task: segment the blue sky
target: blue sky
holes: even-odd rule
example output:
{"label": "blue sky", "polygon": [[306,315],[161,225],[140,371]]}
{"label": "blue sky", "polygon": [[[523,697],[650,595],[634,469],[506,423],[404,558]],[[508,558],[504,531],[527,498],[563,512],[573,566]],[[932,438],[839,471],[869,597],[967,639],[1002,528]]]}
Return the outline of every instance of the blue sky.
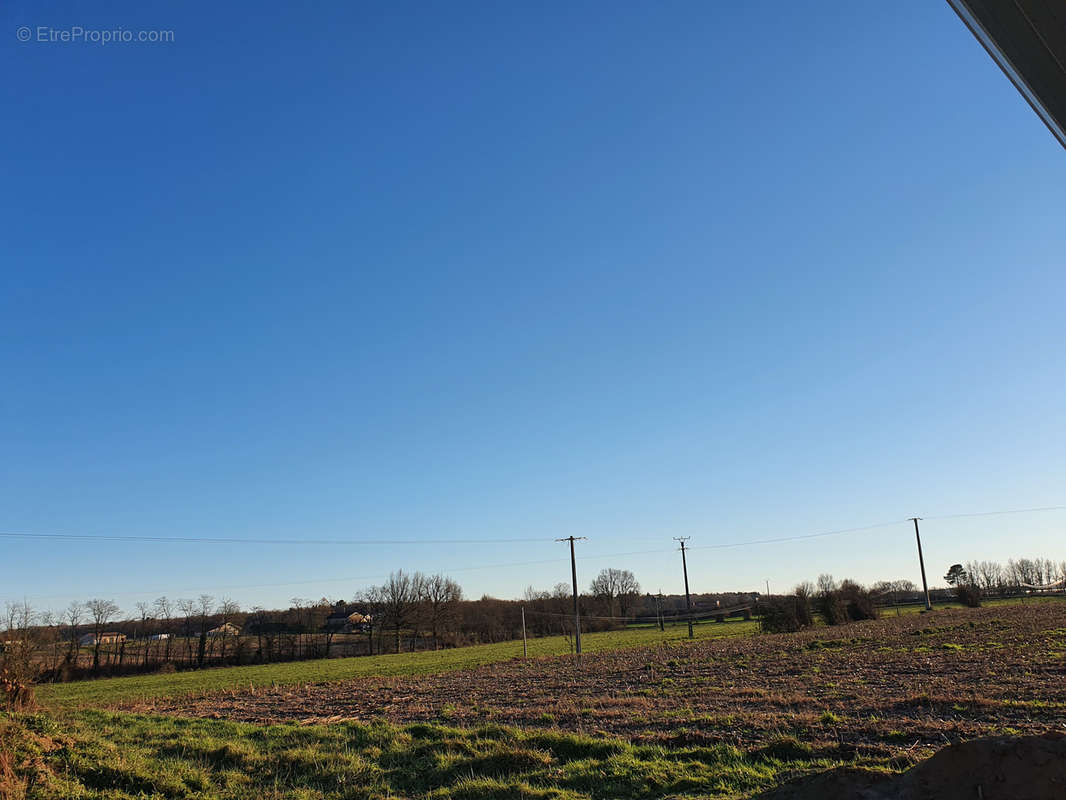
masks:
{"label": "blue sky", "polygon": [[[553,537],[582,534],[581,583],[603,566],[630,567],[648,590],[681,591],[674,535],[700,547],[943,514],[1066,504],[1063,334],[1066,155],[945,3],[762,3],[320,4],[316,6],[146,3],[5,3],[0,176],[4,255],[0,278],[0,531],[90,535],[423,540],[423,545],[303,546],[5,540],[0,565],[0,596],[54,606],[95,595],[133,602],[205,591],[250,604],[283,605],[292,597],[348,596],[396,568],[451,572],[471,595],[513,596],[569,578],[566,551]],[[689,565],[695,590],[782,588],[825,571],[862,580],[918,576],[908,523],[808,542],[693,551]],[[1063,559],[1064,512],[929,521],[923,531],[932,578],[962,559],[1041,555]],[[21,26],[174,31],[168,44],[17,42]],[[543,539],[470,545],[433,542],[453,539]]]}

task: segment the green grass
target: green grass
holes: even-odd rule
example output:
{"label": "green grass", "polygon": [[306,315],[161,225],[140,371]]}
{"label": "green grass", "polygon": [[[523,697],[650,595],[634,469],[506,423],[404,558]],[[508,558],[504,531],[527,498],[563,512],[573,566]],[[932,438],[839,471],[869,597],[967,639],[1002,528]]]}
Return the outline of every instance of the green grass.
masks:
{"label": "green grass", "polygon": [[[982,600],[982,607],[990,608],[1031,603],[1066,602],[1066,595],[1037,595],[1028,597],[986,598]],[[968,607],[956,601],[933,601],[933,610],[962,609]],[[899,612],[903,614],[921,613],[925,611],[923,603],[915,603],[898,606]],[[881,615],[885,617],[894,616],[897,611],[897,606],[892,605],[887,605],[880,608]]]}
{"label": "green grass", "polygon": [[[426,674],[466,669],[522,657],[521,640],[446,650],[295,662],[105,679],[39,686],[37,696],[46,708],[63,709],[114,704],[158,697],[170,697],[259,686],[287,685],[330,682],[362,677]],[[583,652],[643,647],[664,642],[678,642],[687,638],[686,627],[678,626],[664,631],[646,628],[586,634],[582,636]],[[758,629],[758,621],[738,621],[708,623],[695,626],[696,639],[753,635]],[[564,636],[530,639],[528,643],[530,657],[561,655],[570,652],[570,645]]]}
{"label": "green grass", "polygon": [[828,710],[826,710],[821,714],[820,719],[821,723],[825,725],[838,725],[845,721],[843,717]]}
{"label": "green grass", "polygon": [[313,726],[283,725],[261,726],[223,721],[85,711],[60,714],[0,715],[0,742],[15,768],[2,781],[12,796],[32,780],[31,796],[45,800],[68,798],[123,800],[142,797],[217,800],[296,798],[306,800],[423,797],[445,800],[508,798],[571,800],[614,798],[749,797],[778,783],[787,772],[827,770],[838,762],[816,757],[797,743],[745,752],[728,745],[662,748],[604,736],[590,737],[555,731],[529,731],[497,725],[468,730],[428,724],[397,727],[382,723],[346,723]]}

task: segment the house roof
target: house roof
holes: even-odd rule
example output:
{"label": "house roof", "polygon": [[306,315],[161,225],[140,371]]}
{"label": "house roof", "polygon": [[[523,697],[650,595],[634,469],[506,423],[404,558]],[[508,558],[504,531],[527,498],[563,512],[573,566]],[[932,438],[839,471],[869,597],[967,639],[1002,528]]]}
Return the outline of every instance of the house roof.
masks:
{"label": "house roof", "polygon": [[226,632],[239,632],[239,628],[231,623],[227,622],[219,626],[211,629],[206,633],[211,634],[216,634]]}

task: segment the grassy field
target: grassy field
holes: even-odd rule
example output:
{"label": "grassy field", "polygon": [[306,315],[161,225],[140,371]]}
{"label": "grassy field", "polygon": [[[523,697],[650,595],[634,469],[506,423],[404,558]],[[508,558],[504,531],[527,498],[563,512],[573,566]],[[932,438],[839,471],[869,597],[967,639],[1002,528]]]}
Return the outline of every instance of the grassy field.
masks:
{"label": "grassy field", "polygon": [[[641,629],[584,636],[587,659],[521,659],[521,642],[436,652],[341,659],[83,682],[42,688],[47,709],[38,713],[0,714],[0,799],[9,800],[180,798],[234,800],[238,798],[487,800],[491,797],[564,800],[754,798],[792,778],[843,766],[859,774],[900,772],[950,742],[997,734],[1034,735],[1061,728],[1066,710],[1066,603],[991,604],[985,609],[945,609],[931,615],[886,613],[881,620],[780,635],[753,636],[757,622],[698,625],[696,643],[685,642],[686,628]],[[565,655],[569,643],[562,637],[530,640],[530,656]]]}
{"label": "grassy field", "polygon": [[927,615],[911,614],[788,634],[735,637],[587,654],[578,664],[572,658],[513,660],[469,670],[228,692],[152,700],[122,708],[127,711],[221,718],[241,722],[318,724],[338,721],[383,719],[393,724],[436,723],[474,727],[491,722],[525,728],[559,728],[582,734],[611,734],[646,743],[729,743],[749,750],[785,734],[824,749],[843,745],[871,755],[899,754],[913,746],[938,747],[949,737],[972,738],[994,732],[1040,733],[1061,726],[1066,707],[1066,685],[1062,680],[1066,654],[1066,606],[1061,603],[938,611]]}
{"label": "grassy field", "polygon": [[[446,650],[295,662],[105,679],[40,686],[37,699],[47,708],[65,709],[125,703],[144,698],[171,697],[217,691],[328,682],[371,676],[415,675],[466,669],[522,657],[521,640]],[[686,626],[679,625],[660,632],[656,627],[584,634],[582,638],[583,649],[586,653],[643,647],[687,638]],[[752,635],[758,630],[758,622],[735,620],[722,623],[708,623],[695,626],[697,640]],[[570,643],[565,636],[534,638],[528,641],[529,657],[562,655],[570,652]]]}
{"label": "grassy field", "polygon": [[147,797],[234,800],[245,798],[356,799],[428,797],[440,800],[486,800],[493,798],[584,800],[594,798],[697,797],[745,797],[776,784],[785,772],[823,770],[838,762],[816,756],[794,740],[778,740],[759,750],[744,751],[730,745],[668,747],[631,744],[624,739],[490,725],[468,730],[434,724],[398,727],[383,723],[363,724],[351,722],[310,726],[280,725],[260,726],[230,722],[85,711],[61,715],[0,715],[0,735],[8,766],[0,765],[0,796],[30,796],[44,800],[67,798],[122,800]]}
{"label": "grassy field", "polygon": [[[40,686],[38,692],[39,701],[48,708],[96,707],[154,697],[169,697],[228,690],[328,682],[372,676],[414,675],[467,669],[522,657],[521,641],[509,642],[437,651],[305,661],[240,667],[215,668],[197,671],[104,679]],[[582,638],[584,651],[588,653],[648,646],[686,639],[686,626],[678,624],[660,632],[656,627],[632,627],[625,630],[585,634]],[[695,626],[696,640],[752,635],[758,631],[758,621],[730,620],[724,623],[705,622]],[[571,644],[565,636],[529,639],[528,645],[530,657],[562,655],[570,652]],[[1019,604],[1020,598],[986,601],[987,607]],[[1028,598],[1024,603],[1063,602],[1063,597]],[[919,613],[921,606],[910,605],[899,608],[900,615]],[[952,603],[937,603],[934,608],[942,610],[962,607]],[[882,615],[887,618],[896,616],[896,608],[883,608]]]}
{"label": "grassy field", "polygon": [[[989,608],[1040,603],[1061,603],[1066,602],[1066,596],[1059,594],[1053,595],[1042,595],[1026,597],[987,598],[982,601],[982,607]],[[910,603],[905,605],[895,606],[890,605],[881,607],[881,616],[888,617],[899,614],[922,613],[925,609],[922,603]],[[965,604],[955,601],[937,601],[932,603],[933,610],[965,609]]]}

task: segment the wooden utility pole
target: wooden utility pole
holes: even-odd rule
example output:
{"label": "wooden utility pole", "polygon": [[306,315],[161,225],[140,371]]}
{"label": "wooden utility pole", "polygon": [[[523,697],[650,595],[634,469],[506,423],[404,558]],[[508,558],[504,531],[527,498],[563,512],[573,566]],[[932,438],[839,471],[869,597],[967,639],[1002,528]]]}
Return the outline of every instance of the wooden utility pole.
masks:
{"label": "wooden utility pole", "polygon": [[558,542],[569,541],[572,571],[573,593],[574,619],[575,625],[575,651],[576,655],[581,655],[581,640],[579,606],[579,597],[576,570],[576,561],[574,543],[577,540],[582,540],[588,537],[578,537],[570,536],[555,540]]}
{"label": "wooden utility pole", "polygon": [[664,633],[664,619],[662,609],[662,593],[660,588],[656,601],[657,620],[660,631]]}
{"label": "wooden utility pole", "polygon": [[925,610],[928,611],[932,610],[926,576],[921,542],[918,522],[922,518],[914,517],[909,519],[913,520],[915,532],[918,552],[925,599]]}
{"label": "wooden utility pole", "polygon": [[522,636],[523,644],[523,659],[528,658],[527,641],[526,631],[525,612],[524,605],[521,609]]}
{"label": "wooden utility pole", "polygon": [[680,542],[680,548],[682,556],[685,589],[686,601],[686,608],[688,620],[688,635],[690,639],[694,638],[691,602],[687,572],[686,547],[686,541],[692,537],[674,537],[674,539]]}

